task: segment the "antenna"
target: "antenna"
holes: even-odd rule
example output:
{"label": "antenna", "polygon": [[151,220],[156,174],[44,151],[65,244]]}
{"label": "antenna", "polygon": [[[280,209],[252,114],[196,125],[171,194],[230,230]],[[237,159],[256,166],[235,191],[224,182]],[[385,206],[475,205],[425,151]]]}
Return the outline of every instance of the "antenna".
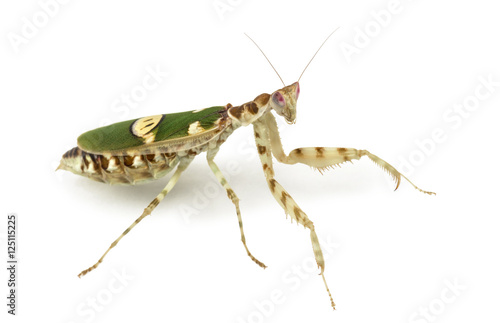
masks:
{"label": "antenna", "polygon": [[327,38],[326,38],[318,49],[313,56],[304,69],[299,78],[297,82],[299,82],[302,76],[307,68],[313,60],[314,59],[316,55],[320,50],[326,42],[331,36],[331,35],[337,31],[340,27],[337,27],[336,29],[329,34]]}
{"label": "antenna", "polygon": [[261,52],[269,63],[273,69],[276,73],[283,84],[285,86],[286,86],[284,82],[279,74],[272,64],[263,51],[257,44],[248,34],[244,33],[256,46]]}

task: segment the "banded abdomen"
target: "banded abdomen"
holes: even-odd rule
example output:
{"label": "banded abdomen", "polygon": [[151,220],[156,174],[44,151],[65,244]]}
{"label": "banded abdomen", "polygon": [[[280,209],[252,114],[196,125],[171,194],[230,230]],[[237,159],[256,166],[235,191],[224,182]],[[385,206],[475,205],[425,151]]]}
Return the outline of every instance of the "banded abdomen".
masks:
{"label": "banded abdomen", "polygon": [[176,153],[158,153],[145,155],[125,156],[108,156],[104,155],[87,153],[79,148],[75,147],[64,154],[57,169],[61,169],[73,172],[75,174],[87,177],[95,181],[112,184],[131,184],[131,185],[156,179],[165,175],[178,164],[179,158]]}

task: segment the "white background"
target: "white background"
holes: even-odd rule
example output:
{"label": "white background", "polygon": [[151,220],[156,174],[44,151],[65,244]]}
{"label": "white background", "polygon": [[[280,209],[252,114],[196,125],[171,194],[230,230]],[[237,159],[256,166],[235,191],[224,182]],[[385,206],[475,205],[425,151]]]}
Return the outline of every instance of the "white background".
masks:
{"label": "white background", "polygon": [[[497,322],[500,280],[498,217],[498,130],[500,93],[498,83],[488,92],[481,84],[480,78],[500,82],[499,7],[491,1],[400,1],[382,27],[373,14],[394,8],[389,1],[159,1],[144,1],[69,1],[46,15],[37,1],[3,2],[0,6],[1,31],[0,94],[2,139],[1,258],[6,258],[6,216],[10,211],[18,214],[18,315],[13,318],[2,304],[0,320],[11,322],[301,322]],[[285,150],[310,146],[352,147],[369,150],[402,170],[420,187],[437,192],[437,196],[422,195],[404,181],[395,193],[390,178],[368,159],[321,175],[303,165],[275,165],[277,178],[314,222],[320,239],[329,241],[325,274],[338,309],[332,312],[322,281],[313,264],[308,230],[291,223],[269,193],[254,147],[251,127],[239,129],[223,146],[216,160],[239,197],[248,245],[253,254],[270,267],[263,271],[244,254],[233,205],[221,190],[214,191],[214,179],[202,155],[190,166],[170,195],[111,252],[98,270],[79,280],[77,274],[95,262],[108,246],[142,211],[164,186],[168,178],[137,187],[108,186],[65,172],[54,172],[61,155],[75,145],[78,134],[105,124],[150,115],[247,102],[262,92],[270,93],[283,86],[261,54],[243,33],[248,33],[260,45],[288,85],[294,82],[327,34],[340,25],[302,77],[297,124],[281,127]],[[168,73],[153,90],[139,91],[148,68]],[[6,303],[7,271],[0,275],[1,304]],[[135,93],[135,107],[123,108],[121,97]],[[341,49],[356,44],[356,51],[347,56]],[[465,102],[473,111],[452,108]],[[122,283],[114,275],[124,272],[128,278]],[[431,141],[435,131],[440,132],[439,142]],[[275,302],[271,304],[271,294],[281,295]],[[26,26],[36,20],[36,31]],[[290,272],[297,267],[304,275]]]}

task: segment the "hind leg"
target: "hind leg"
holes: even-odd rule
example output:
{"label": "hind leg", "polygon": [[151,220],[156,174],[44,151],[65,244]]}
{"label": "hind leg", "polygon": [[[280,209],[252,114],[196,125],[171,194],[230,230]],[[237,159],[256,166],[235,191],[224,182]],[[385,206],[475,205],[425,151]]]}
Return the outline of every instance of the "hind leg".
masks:
{"label": "hind leg", "polygon": [[127,234],[143,219],[153,211],[156,207],[173,188],[177,182],[181,174],[188,166],[192,160],[192,158],[187,158],[182,160],[181,160],[175,172],[168,182],[164,189],[160,192],[157,196],[144,210],[141,216],[134,221],[110,246],[97,262],[93,265],[87,269],[83,270],[78,276],[80,278],[85,275],[89,272],[97,268],[109,251],[116,246],[121,239]]}

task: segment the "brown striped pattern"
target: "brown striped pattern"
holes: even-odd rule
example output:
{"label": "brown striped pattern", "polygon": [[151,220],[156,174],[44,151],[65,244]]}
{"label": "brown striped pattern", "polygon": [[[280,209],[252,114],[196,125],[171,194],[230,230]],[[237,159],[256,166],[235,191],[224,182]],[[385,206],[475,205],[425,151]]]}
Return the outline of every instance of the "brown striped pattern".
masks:
{"label": "brown striped pattern", "polygon": [[228,106],[227,110],[229,115],[240,123],[244,126],[251,124],[259,119],[266,110],[268,106],[269,94],[262,94],[254,99],[253,101],[250,101],[239,106]]}
{"label": "brown striped pattern", "polygon": [[[70,171],[76,174],[84,176],[96,181],[111,184],[135,184],[156,179],[163,176],[179,163],[179,159],[176,153],[163,153],[129,156],[107,156],[88,153],[76,147],[63,154],[59,168]],[[199,152],[190,150],[185,153],[188,155],[195,155]]]}
{"label": "brown striped pattern", "polygon": [[[282,149],[277,130],[273,132],[273,129],[268,128],[266,119],[260,121],[254,122],[254,131],[256,143],[266,179],[270,190],[273,196],[285,212],[285,214],[290,216],[291,220],[297,222],[310,230],[310,237],[315,259],[319,269],[329,296],[332,307],[335,309],[335,303],[334,303],[324,275],[325,264],[323,255],[313,223],[306,214],[286,191],[274,178],[274,174],[272,160],[272,156],[273,150],[272,141],[279,142],[281,150]],[[313,150],[318,158],[323,158],[325,152],[324,148],[318,147]],[[281,151],[278,160],[287,160],[288,157]],[[305,153],[302,148],[295,152],[299,157]],[[275,135],[274,138],[269,135],[271,134]]]}

